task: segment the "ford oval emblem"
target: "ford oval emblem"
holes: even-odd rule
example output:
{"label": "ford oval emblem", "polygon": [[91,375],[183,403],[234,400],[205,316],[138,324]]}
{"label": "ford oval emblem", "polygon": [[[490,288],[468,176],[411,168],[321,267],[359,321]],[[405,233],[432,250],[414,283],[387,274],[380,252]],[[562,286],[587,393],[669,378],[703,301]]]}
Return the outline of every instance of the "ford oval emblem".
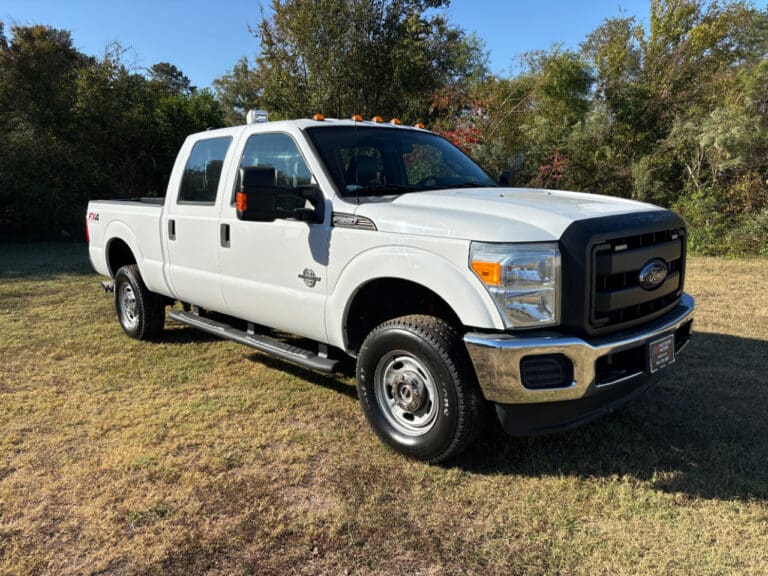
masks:
{"label": "ford oval emblem", "polygon": [[639,276],[639,283],[641,287],[647,290],[652,290],[660,286],[667,277],[668,271],[666,262],[660,259],[653,259],[645,264],[640,271]]}

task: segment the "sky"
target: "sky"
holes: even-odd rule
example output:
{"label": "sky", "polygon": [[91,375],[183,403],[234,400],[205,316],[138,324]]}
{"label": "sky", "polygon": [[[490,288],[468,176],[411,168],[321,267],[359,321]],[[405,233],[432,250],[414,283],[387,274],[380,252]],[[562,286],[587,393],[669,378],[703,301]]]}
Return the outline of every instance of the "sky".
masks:
{"label": "sky", "polygon": [[[129,50],[124,57],[126,63],[146,69],[158,62],[169,62],[177,66],[199,88],[209,87],[215,79],[230,70],[241,57],[253,58],[258,50],[258,42],[248,30],[260,23],[260,0],[0,0],[0,21],[6,22],[6,30],[13,24],[27,25],[42,24],[71,31],[75,46],[83,53],[94,56],[102,55],[109,43],[116,41]],[[618,16],[635,16],[640,24],[647,25],[650,0],[453,0],[447,11],[449,21],[482,39],[490,55],[491,72],[503,74],[512,72],[524,53],[560,44],[565,48],[577,48],[587,35],[607,18]]]}

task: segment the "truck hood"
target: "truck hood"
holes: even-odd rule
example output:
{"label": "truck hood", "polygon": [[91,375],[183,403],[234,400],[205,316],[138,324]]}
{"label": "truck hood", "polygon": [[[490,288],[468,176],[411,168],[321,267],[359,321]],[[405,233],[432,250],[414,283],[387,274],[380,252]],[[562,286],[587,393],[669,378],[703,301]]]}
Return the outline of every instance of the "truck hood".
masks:
{"label": "truck hood", "polygon": [[355,210],[355,214],[372,220],[378,229],[386,232],[492,242],[537,242],[558,240],[566,228],[574,221],[612,215],[663,209],[647,203],[594,194],[537,189],[477,188],[439,190],[365,199]]}

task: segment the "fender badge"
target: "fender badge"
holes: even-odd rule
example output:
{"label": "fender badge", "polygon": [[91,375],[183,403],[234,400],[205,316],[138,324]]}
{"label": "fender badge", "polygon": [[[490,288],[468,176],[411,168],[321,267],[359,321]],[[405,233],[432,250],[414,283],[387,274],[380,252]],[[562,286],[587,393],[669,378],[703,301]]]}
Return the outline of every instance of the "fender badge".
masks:
{"label": "fender badge", "polygon": [[303,270],[303,273],[298,275],[298,278],[302,279],[307,286],[311,288],[315,287],[315,286],[321,279],[321,277],[316,276],[313,270],[307,268]]}

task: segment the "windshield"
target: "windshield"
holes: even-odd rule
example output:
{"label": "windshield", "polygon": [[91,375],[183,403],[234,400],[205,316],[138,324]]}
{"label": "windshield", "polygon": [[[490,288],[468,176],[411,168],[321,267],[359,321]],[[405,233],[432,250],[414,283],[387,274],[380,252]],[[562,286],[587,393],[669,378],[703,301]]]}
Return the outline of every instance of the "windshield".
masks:
{"label": "windshield", "polygon": [[496,182],[458,148],[445,139],[433,133],[405,129],[345,126],[309,127],[307,132],[340,192],[345,196],[382,195],[461,187],[496,187]]}

